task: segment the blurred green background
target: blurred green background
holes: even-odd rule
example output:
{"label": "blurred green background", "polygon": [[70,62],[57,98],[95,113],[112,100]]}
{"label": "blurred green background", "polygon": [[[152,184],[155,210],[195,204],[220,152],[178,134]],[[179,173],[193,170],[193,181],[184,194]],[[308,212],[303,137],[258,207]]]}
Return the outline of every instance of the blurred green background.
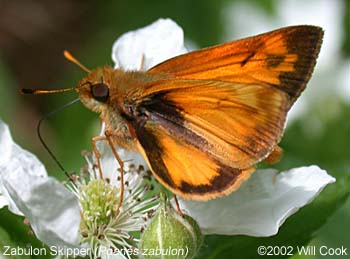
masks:
{"label": "blurred green background", "polygon": [[[281,144],[285,151],[284,159],[277,166],[280,170],[299,166],[317,164],[339,179],[350,175],[350,88],[349,0],[290,0],[286,1],[254,0],[247,1],[229,0],[187,0],[167,1],[107,0],[103,1],[71,0],[50,1],[22,0],[12,1],[0,0],[0,117],[9,125],[15,140],[23,147],[36,154],[44,163],[50,173],[63,179],[63,175],[41,145],[36,134],[37,121],[44,115],[75,97],[74,93],[40,96],[22,96],[18,94],[19,87],[55,89],[74,86],[86,74],[63,58],[62,51],[68,48],[87,68],[93,68],[107,64],[113,65],[111,58],[111,47],[116,38],[125,32],[142,27],[161,17],[168,17],[174,20],[184,29],[186,42],[191,48],[200,48],[256,34],[290,25],[303,24],[311,24],[323,27],[325,31],[324,42],[314,74],[306,90],[291,112],[285,134]],[[79,104],[75,104],[46,121],[42,129],[42,135],[59,159],[69,171],[77,171],[85,164],[80,154],[82,150],[91,148],[90,138],[98,133],[99,122],[97,115],[92,113]],[[337,209],[322,227],[312,234],[311,244],[324,245],[331,247],[347,246],[350,251],[350,203],[348,200],[344,205]],[[9,238],[26,243],[26,229],[21,227],[21,219],[11,216],[5,208],[0,211],[1,227],[10,222],[19,225],[8,231]]]}

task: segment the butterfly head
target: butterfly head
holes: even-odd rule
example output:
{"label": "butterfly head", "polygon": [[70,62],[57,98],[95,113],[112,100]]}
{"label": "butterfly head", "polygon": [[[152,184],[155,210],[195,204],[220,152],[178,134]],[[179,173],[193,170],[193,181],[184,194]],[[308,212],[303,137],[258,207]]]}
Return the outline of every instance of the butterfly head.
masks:
{"label": "butterfly head", "polygon": [[81,80],[76,88],[80,99],[84,106],[89,109],[95,112],[100,113],[107,107],[110,102],[111,91],[111,87],[113,80],[113,68],[109,67],[104,67],[102,68],[98,68],[90,72],[88,76]]}

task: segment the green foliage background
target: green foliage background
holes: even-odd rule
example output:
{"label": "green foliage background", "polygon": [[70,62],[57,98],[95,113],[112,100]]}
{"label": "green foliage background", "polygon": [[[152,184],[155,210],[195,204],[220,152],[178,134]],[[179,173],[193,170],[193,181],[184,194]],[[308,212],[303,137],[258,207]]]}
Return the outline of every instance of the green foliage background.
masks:
{"label": "green foliage background", "polygon": [[[41,116],[74,98],[74,94],[42,96],[20,96],[17,91],[21,87],[46,88],[60,88],[74,85],[86,74],[64,60],[61,54],[63,49],[70,49],[87,67],[92,68],[112,63],[110,56],[112,44],[119,35],[130,30],[142,27],[161,17],[170,17],[184,28],[186,39],[201,47],[220,43],[224,37],[225,29],[224,9],[230,4],[241,2],[232,0],[190,0],[167,1],[162,0],[144,1],[130,0],[82,1],[64,0],[51,7],[44,1],[13,1],[12,5],[3,5],[0,14],[4,18],[0,20],[0,117],[10,125],[14,139],[23,147],[38,155],[47,167],[48,171],[59,178],[63,178],[56,166],[41,146],[36,136],[36,124]],[[258,258],[256,248],[260,245],[296,245],[309,244],[320,246],[336,247],[347,246],[350,251],[350,203],[347,199],[350,189],[350,124],[349,115],[350,101],[340,97],[342,93],[325,96],[320,93],[320,97],[307,112],[289,124],[281,144],[285,151],[284,159],[276,166],[281,170],[304,165],[316,164],[325,169],[337,178],[337,183],[329,187],[312,203],[290,218],[285,224],[278,235],[270,238],[257,238],[238,236],[231,237],[211,236],[207,237],[199,258]],[[46,121],[42,131],[45,138],[58,157],[70,171],[77,171],[85,163],[80,155],[81,150],[90,148],[90,138],[98,133],[98,118],[78,103]],[[29,244],[40,248],[41,243],[28,233],[29,229],[22,223],[23,219],[13,215],[5,208],[0,210],[0,248],[6,245],[17,246],[25,246]],[[342,22],[337,25],[342,40],[334,64],[346,64],[348,73],[350,57],[349,12],[350,6],[347,0],[336,0],[342,8]],[[284,15],[277,12],[278,1],[262,0],[245,1],[259,12],[268,16],[277,23],[279,16]],[[327,75],[328,81],[333,83],[327,87],[336,88],[337,79],[331,70]],[[311,1],[316,9],[327,1]],[[316,135],[314,129],[313,121],[317,121],[319,130]],[[291,1],[297,6],[303,6],[305,1]],[[320,256],[310,257],[295,256],[295,258],[321,258]],[[348,75],[346,91],[350,91]],[[280,24],[281,28],[290,24]],[[23,8],[16,8],[17,3]],[[42,9],[34,9],[41,5]],[[16,15],[10,12],[14,10]]]}

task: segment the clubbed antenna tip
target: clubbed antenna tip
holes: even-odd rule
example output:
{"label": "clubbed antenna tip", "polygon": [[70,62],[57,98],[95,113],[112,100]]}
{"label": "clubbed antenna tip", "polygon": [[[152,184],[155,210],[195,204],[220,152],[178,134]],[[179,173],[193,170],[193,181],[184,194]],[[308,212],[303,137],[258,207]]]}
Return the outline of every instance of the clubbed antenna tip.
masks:
{"label": "clubbed antenna tip", "polygon": [[33,89],[27,88],[24,88],[20,89],[20,94],[34,94],[35,92],[35,90]]}

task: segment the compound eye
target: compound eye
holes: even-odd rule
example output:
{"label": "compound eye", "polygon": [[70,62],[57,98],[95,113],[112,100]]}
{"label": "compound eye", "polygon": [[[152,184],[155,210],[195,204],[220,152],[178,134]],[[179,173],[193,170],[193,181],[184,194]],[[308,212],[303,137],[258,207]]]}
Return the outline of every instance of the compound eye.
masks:
{"label": "compound eye", "polygon": [[108,100],[109,96],[109,87],[104,83],[96,83],[98,84],[91,85],[91,93],[93,98],[98,101],[101,102],[105,103]]}

